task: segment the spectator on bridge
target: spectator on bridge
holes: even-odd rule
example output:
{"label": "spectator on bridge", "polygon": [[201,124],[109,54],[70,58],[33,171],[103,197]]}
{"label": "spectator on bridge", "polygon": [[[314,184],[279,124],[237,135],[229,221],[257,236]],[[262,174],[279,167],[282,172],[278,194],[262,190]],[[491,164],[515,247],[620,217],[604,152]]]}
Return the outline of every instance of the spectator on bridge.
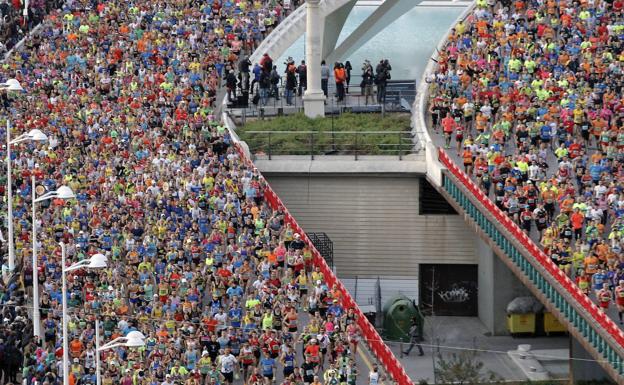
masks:
{"label": "spectator on bridge", "polygon": [[343,63],[336,62],[334,65],[334,76],[336,88],[336,93],[337,101],[340,102],[344,100],[345,94],[346,72]]}
{"label": "spectator on bridge", "polygon": [[259,63],[255,63],[252,72],[253,70],[254,77],[251,83],[250,88],[250,94],[252,95],[257,91],[255,87],[256,84],[259,83],[262,71],[262,68]]}
{"label": "spectator on bridge", "polygon": [[386,97],[386,89],[387,83],[391,78],[390,72],[392,68],[388,60],[389,59],[382,59],[376,68],[375,81],[377,88],[377,104],[384,104]]}
{"label": "spectator on bridge", "polygon": [[350,61],[347,60],[344,64],[345,74],[345,93],[349,95],[349,87],[351,79],[351,72],[353,69],[352,65],[351,65]]}
{"label": "spectator on bridge", "polygon": [[361,93],[365,98],[365,105],[369,105],[369,98],[372,103],[373,101],[373,91],[375,80],[375,76],[373,70],[374,69],[367,58],[362,66],[362,80],[360,84],[361,89]]}
{"label": "spectator on bridge", "polygon": [[271,86],[270,90],[270,97],[276,98],[274,99],[279,101],[280,97],[279,86],[281,81],[281,77],[277,71],[277,66],[274,65],[273,68],[270,73],[269,77]]}
{"label": "spectator on bridge", "polygon": [[328,87],[330,75],[330,69],[327,65],[324,59],[323,61],[322,59],[320,71],[321,69],[321,87],[323,91],[326,98],[328,97]]}
{"label": "spectator on bridge", "polygon": [[241,90],[243,93],[249,91],[250,85],[250,71],[252,63],[247,55],[239,62],[240,84]]}
{"label": "spectator on bridge", "polygon": [[297,86],[296,68],[293,61],[292,65],[287,66],[286,75],[286,79],[285,94],[287,105],[293,105],[293,99],[296,94]]}
{"label": "spectator on bridge", "polygon": [[305,61],[306,60],[302,60],[300,65],[298,66],[296,71],[298,75],[299,79],[298,92],[298,96],[302,96],[307,88],[307,67]]}
{"label": "spectator on bridge", "polygon": [[237,92],[236,90],[238,82],[234,70],[230,70],[226,76],[225,80],[225,84],[227,88],[227,93],[228,101],[231,102],[236,102],[237,98]]}

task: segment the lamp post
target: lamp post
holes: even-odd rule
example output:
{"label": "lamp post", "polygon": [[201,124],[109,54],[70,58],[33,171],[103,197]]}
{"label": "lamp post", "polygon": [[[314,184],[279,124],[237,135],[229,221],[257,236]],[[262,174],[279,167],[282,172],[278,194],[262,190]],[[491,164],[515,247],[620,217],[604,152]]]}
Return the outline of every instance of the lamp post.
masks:
{"label": "lamp post", "polygon": [[10,151],[11,145],[27,141],[46,141],[47,137],[44,133],[37,129],[34,129],[10,141],[10,126],[8,118],[7,120],[7,161],[7,199],[8,233],[8,240],[9,244],[8,248],[9,254],[9,271],[13,271],[15,267],[14,232],[13,228],[12,193],[12,186],[11,155]]}
{"label": "lamp post", "polygon": [[58,190],[49,192],[36,199],[35,184],[35,176],[31,175],[32,213],[32,259],[33,281],[33,327],[34,335],[37,339],[41,337],[39,302],[38,262],[37,253],[37,235],[36,230],[37,226],[36,221],[36,203],[56,198],[65,199],[71,199],[75,197],[73,192],[68,186],[61,186]]}
{"label": "lamp post", "polygon": [[99,344],[99,318],[96,318],[95,324],[96,330],[96,385],[101,385],[100,352],[118,347],[141,347],[145,346],[145,338],[144,334],[138,331],[131,331],[124,337],[119,337],[100,347]]}
{"label": "lamp post", "polygon": [[63,368],[63,385],[69,385],[69,380],[68,335],[67,329],[68,325],[67,302],[67,294],[66,273],[83,268],[103,268],[107,266],[107,258],[102,254],[96,254],[87,259],[76,263],[66,268],[66,248],[64,243],[60,243],[62,258],[62,321],[63,343],[63,358],[62,362]]}
{"label": "lamp post", "polygon": [[[39,130],[33,130],[27,134],[21,136],[12,141],[10,133],[10,121],[7,115],[6,126],[7,172],[7,201],[8,205],[7,209],[8,223],[8,257],[9,271],[13,271],[15,268],[15,258],[14,241],[13,224],[12,201],[11,158],[10,149],[11,145],[28,140],[41,140],[41,135],[46,136]],[[7,96],[11,92],[20,92],[24,90],[16,79],[9,79],[4,83],[0,83],[0,90],[7,92]],[[33,134],[32,138],[29,134]]]}

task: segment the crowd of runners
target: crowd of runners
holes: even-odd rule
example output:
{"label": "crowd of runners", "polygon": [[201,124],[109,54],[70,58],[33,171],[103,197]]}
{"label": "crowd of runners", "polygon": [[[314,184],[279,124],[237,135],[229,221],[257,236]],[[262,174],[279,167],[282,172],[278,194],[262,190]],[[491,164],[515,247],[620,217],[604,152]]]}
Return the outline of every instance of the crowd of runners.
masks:
{"label": "crowd of runners", "polygon": [[58,8],[62,2],[61,0],[33,0],[26,2],[26,0],[0,0],[0,55],[4,56],[6,52],[12,48],[31,31],[35,26],[39,24],[50,11]]}
{"label": "crowd of runners", "polygon": [[437,72],[429,79],[432,95],[429,109],[435,131],[445,138],[444,144],[490,197],[524,229],[538,239],[546,252],[561,269],[574,276],[582,290],[596,296],[602,307],[617,306],[621,324],[624,307],[624,218],[624,182],[622,175],[624,140],[624,101],[622,97],[624,6],[622,1],[551,0],[543,1],[522,0],[502,2],[478,0],[474,11],[451,31],[449,41],[439,55]]}
{"label": "crowd of runners", "polygon": [[[264,200],[264,182],[255,169],[243,162],[212,109],[217,91],[245,52],[250,52],[285,14],[284,3],[293,7],[298,3],[271,0],[239,1],[97,1],[75,0],[59,12],[51,12],[39,33],[0,66],[1,79],[17,78],[27,92],[9,97],[3,93],[4,117],[10,116],[13,137],[36,127],[48,135],[48,142],[25,142],[12,148],[15,233],[18,272],[0,282],[0,379],[6,383],[22,380],[24,384],[60,384],[62,373],[61,303],[65,300],[69,308],[70,385],[96,384],[95,319],[100,320],[102,344],[136,330],[146,335],[145,346],[139,349],[117,348],[101,353],[102,385],[177,384],[355,384],[358,374],[356,359],[360,335],[354,310],[341,307],[343,293],[336,286],[328,287],[321,272],[311,264],[312,254],[301,238]],[[37,218],[38,270],[32,268],[31,174],[36,177],[37,195],[66,185],[76,193],[76,199],[39,202]],[[102,252],[109,259],[107,268],[77,270],[67,274],[68,297],[61,297],[61,243],[66,244],[68,265]],[[42,338],[34,338],[31,318],[33,273],[39,276]],[[376,368],[364,377],[373,385],[384,379]]]}

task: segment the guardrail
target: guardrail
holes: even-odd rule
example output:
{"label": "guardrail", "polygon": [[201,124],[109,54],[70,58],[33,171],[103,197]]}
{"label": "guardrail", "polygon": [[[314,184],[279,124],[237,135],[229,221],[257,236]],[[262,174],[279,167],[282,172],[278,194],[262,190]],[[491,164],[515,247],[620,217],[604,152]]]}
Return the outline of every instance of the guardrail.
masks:
{"label": "guardrail", "polygon": [[[561,300],[551,300],[556,297],[554,291],[558,292],[557,288],[550,285],[541,289],[567,319],[569,324],[579,329],[582,336],[605,360],[610,366],[614,373],[621,376],[624,372],[624,332],[560,269],[552,261],[529,237],[524,231],[492,202],[470,177],[461,170],[444,150],[439,149],[438,156],[439,160],[460,183],[477,201],[530,255],[544,272],[530,269],[527,265],[525,274],[533,281],[539,281],[535,275],[544,273],[560,285],[561,294],[566,296],[560,296]],[[585,314],[575,313],[574,301],[580,306]],[[602,332],[593,325],[600,325]],[[505,245],[510,243],[499,239]],[[603,337],[604,331],[609,335]]]}
{"label": "guardrail", "polygon": [[[294,231],[300,234],[302,239],[308,246],[312,252],[313,256],[313,265],[320,268],[320,270],[323,275],[328,286],[332,287],[334,284],[343,293],[341,305],[346,309],[353,308],[357,318],[357,322],[363,337],[371,352],[379,361],[383,366],[390,377],[400,385],[413,385],[413,383],[391,350],[384,342],[374,327],[369,321],[341,282],[340,282],[331,269],[309,238],[265,179],[261,176],[262,181],[264,185],[264,196],[267,203],[272,209],[283,213],[285,223],[290,224]],[[247,155],[245,149],[235,140],[234,145],[244,163],[250,167],[255,168],[254,164]]]}
{"label": "guardrail", "polygon": [[[411,112],[412,103],[416,98],[416,91],[393,89],[388,89],[383,103],[378,103],[376,91],[367,100],[366,95],[362,93],[360,87],[351,85],[349,89],[350,91],[341,102],[334,98],[335,87],[331,85],[328,89],[329,96],[326,101],[326,113],[329,115],[347,112]],[[293,95],[290,105],[285,96],[285,86],[279,86],[277,99],[274,93],[266,100],[264,105],[260,99],[257,104],[253,104],[253,94],[240,101],[234,99],[230,101],[225,98],[223,106],[223,110],[235,111],[242,117],[260,117],[282,115],[287,113],[302,112],[304,107],[302,96]],[[237,89],[237,98],[242,92]],[[259,92],[256,85],[254,93]]]}
{"label": "guardrail", "polygon": [[[241,134],[249,145],[251,153],[258,154],[265,154],[270,161],[274,155],[307,155],[313,160],[316,155],[352,155],[356,161],[360,155],[388,155],[397,156],[401,161],[404,155],[412,152],[413,145],[409,131],[246,131]],[[373,135],[376,139],[370,139]]]}
{"label": "guardrail", "polygon": [[[429,98],[429,77],[433,74],[437,64],[437,60],[439,56],[439,52],[444,49],[452,30],[450,29],[440,41],[436,47],[434,52],[426,66],[417,88],[418,93],[412,109],[412,125],[413,133],[418,139],[420,146],[425,147],[428,143],[432,143],[428,130],[426,118],[428,111],[427,105]],[[457,18],[453,25],[456,25],[459,21],[463,21],[470,16],[477,2],[473,2]]]}

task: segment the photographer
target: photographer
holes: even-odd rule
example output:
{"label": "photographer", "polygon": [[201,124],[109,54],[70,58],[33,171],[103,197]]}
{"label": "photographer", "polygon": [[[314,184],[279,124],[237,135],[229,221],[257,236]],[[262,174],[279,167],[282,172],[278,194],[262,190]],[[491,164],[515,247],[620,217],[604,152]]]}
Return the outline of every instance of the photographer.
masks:
{"label": "photographer", "polygon": [[279,89],[278,87],[281,80],[281,76],[278,74],[277,70],[277,66],[273,66],[273,68],[270,74],[271,90],[271,94],[269,95],[275,98],[275,100],[279,100]]}
{"label": "photographer", "polygon": [[362,88],[361,94],[365,96],[365,104],[368,105],[369,101],[369,97],[371,102],[373,101],[373,90],[375,79],[372,66],[367,58],[362,67],[362,80],[360,84],[361,90]]}
{"label": "photographer", "polygon": [[389,63],[388,58],[380,61],[376,68],[376,74],[377,94],[377,101],[379,105],[385,103],[386,95],[386,91],[387,83],[391,78],[390,71],[393,69]]}

